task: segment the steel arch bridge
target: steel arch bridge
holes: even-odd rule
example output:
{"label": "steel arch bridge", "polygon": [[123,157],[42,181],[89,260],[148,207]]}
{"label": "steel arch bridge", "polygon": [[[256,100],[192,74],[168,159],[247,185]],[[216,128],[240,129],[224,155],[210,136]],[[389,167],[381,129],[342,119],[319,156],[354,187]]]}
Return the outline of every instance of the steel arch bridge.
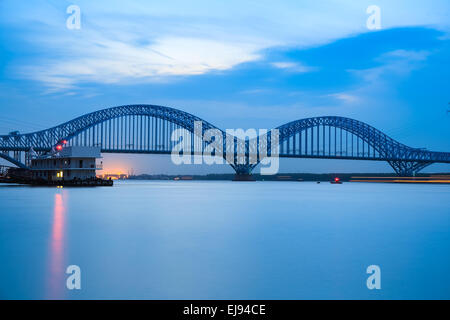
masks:
{"label": "steel arch bridge", "polygon": [[[204,151],[211,142],[201,139],[210,128],[221,134],[223,141],[218,143],[222,146],[222,155],[238,174],[249,174],[264,157],[259,152],[260,139],[266,139],[269,157],[271,147],[278,147],[280,157],[297,158],[314,158],[360,160],[387,161],[399,175],[406,176],[414,174],[432,163],[450,163],[450,153],[429,151],[410,147],[400,143],[368,124],[349,118],[332,116],[308,118],[294,121],[276,128],[279,133],[278,144],[273,146],[270,133],[254,138],[241,138],[233,136],[209,123],[189,113],[172,108],[154,105],[126,105],[101,110],[87,114],[52,128],[26,134],[13,133],[0,136],[0,157],[20,167],[26,168],[30,161],[32,152],[43,153],[49,152],[64,139],[69,145],[100,146],[102,153],[129,153],[170,154],[178,142],[171,139],[174,129],[184,129],[190,133],[192,141],[192,154]],[[198,122],[202,123],[201,130],[195,127]],[[226,154],[233,154],[233,158],[227,159]],[[250,162],[252,156],[256,158],[257,162]],[[227,141],[234,142],[231,147]],[[241,156],[238,150],[242,150]]]}

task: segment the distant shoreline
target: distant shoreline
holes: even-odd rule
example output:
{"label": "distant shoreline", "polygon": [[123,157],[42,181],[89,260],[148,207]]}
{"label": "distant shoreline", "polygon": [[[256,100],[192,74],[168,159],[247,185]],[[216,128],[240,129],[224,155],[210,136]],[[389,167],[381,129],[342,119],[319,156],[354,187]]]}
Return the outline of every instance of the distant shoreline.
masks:
{"label": "distant shoreline", "polygon": [[[380,178],[401,178],[396,176],[395,173],[316,173],[281,173],[276,175],[269,175],[252,174],[252,178],[257,181],[330,181],[337,177],[342,181],[346,181],[366,179],[376,180]],[[128,180],[195,180],[199,181],[203,180],[216,181],[230,181],[234,179],[235,174],[218,174],[196,175],[186,175],[143,174],[139,175],[128,176]],[[420,178],[438,178],[445,177],[445,179],[450,179],[450,173],[442,173],[422,174],[424,173],[415,175],[416,179],[420,180]],[[414,177],[401,177],[404,179],[414,179]]]}

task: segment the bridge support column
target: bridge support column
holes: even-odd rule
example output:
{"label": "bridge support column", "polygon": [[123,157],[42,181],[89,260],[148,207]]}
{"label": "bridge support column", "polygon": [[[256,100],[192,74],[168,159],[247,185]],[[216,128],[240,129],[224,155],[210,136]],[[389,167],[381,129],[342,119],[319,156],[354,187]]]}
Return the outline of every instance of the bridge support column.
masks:
{"label": "bridge support column", "polygon": [[14,151],[13,154],[14,159],[19,162],[22,162],[22,155],[21,151]]}
{"label": "bridge support column", "polygon": [[397,175],[405,177],[408,176],[413,176],[421,170],[427,166],[433,163],[434,162],[418,161],[388,161],[388,162],[393,168],[397,174]]}
{"label": "bridge support column", "polygon": [[29,151],[28,151],[26,152],[25,153],[25,165],[29,167],[31,166],[32,158],[33,158],[33,154]]}

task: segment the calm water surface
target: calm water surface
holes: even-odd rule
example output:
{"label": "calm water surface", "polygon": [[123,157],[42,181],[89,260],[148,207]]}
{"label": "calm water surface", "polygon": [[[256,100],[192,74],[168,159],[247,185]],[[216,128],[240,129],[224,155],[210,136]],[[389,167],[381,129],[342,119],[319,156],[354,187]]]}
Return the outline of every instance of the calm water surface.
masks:
{"label": "calm water surface", "polygon": [[[255,182],[251,183],[170,181],[164,182],[128,181],[116,183],[113,188],[55,188],[0,185],[0,299],[97,299],[101,298],[150,299],[367,299],[450,299],[450,185],[418,185],[347,183],[339,185],[292,182]],[[82,290],[66,290],[66,267],[73,264],[81,267]],[[373,264],[381,266],[381,290],[368,290],[366,286],[366,267]]]}

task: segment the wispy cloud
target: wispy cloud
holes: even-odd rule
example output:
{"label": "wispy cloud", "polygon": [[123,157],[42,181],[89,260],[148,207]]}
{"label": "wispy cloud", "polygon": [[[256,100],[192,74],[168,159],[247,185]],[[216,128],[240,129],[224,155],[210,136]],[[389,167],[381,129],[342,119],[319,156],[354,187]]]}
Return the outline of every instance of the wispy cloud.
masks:
{"label": "wispy cloud", "polygon": [[306,66],[300,63],[294,62],[275,62],[271,63],[271,65],[276,68],[285,70],[290,72],[297,73],[302,73],[311,72],[317,70],[317,68],[316,67],[312,67]]}
{"label": "wispy cloud", "polygon": [[257,48],[253,45],[238,43],[231,43],[195,38],[162,38],[151,44],[143,46],[110,40],[96,40],[96,46],[82,46],[73,50],[77,53],[73,59],[62,59],[62,61],[46,60],[40,62],[38,66],[26,66],[21,69],[21,73],[28,78],[44,82],[49,86],[58,89],[66,89],[71,88],[80,82],[114,83],[136,81],[165,81],[166,77],[177,76],[197,75],[212,71],[229,69],[238,64],[258,59],[259,55],[255,52]]}
{"label": "wispy cloud", "polygon": [[360,100],[360,98],[354,94],[347,93],[343,92],[339,93],[336,93],[327,95],[327,96],[332,97],[344,102],[348,103],[352,103],[359,102]]}
{"label": "wispy cloud", "polygon": [[367,83],[373,84],[382,83],[383,79],[388,76],[406,76],[423,65],[427,58],[432,53],[426,51],[400,50],[396,50],[383,54],[375,60],[381,64],[379,66],[367,69],[357,70],[347,70],[362,79]]}
{"label": "wispy cloud", "polygon": [[252,89],[244,90],[239,93],[243,94],[259,94],[271,92],[271,90],[270,89],[266,89],[259,88],[255,89]]}

